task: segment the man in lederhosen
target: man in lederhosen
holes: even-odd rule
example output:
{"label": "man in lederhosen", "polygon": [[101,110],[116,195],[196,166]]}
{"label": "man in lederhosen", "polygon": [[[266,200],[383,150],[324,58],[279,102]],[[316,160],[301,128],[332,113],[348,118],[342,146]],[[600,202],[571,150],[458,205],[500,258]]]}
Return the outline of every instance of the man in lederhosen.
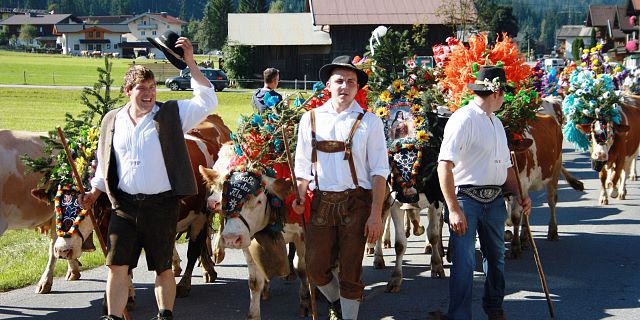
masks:
{"label": "man in lederhosen", "polygon": [[[299,213],[304,212],[307,190],[314,194],[310,205],[311,213],[305,234],[306,260],[309,281],[317,286],[329,302],[329,319],[357,319],[358,311],[364,288],[361,278],[364,249],[366,242],[373,242],[379,238],[383,230],[381,216],[385,194],[385,185],[389,170],[385,138],[381,119],[371,113],[364,111],[354,99],[358,90],[368,82],[368,75],[354,66],[349,56],[341,56],[320,69],[319,77],[331,93],[331,99],[321,106],[304,114],[299,124],[298,141],[295,159],[295,171],[301,203],[294,203],[294,210]],[[339,262],[339,278],[331,272],[335,262]]]}
{"label": "man in lederhosen", "polygon": [[[504,69],[497,66],[484,66],[480,69],[476,82],[466,86],[474,92],[474,99],[466,106],[455,112],[447,122],[439,155],[438,171],[441,188],[446,202],[445,217],[450,229],[450,245],[453,262],[449,284],[450,297],[448,313],[444,319],[472,319],[472,302],[473,272],[475,268],[475,253],[476,231],[479,236],[483,258],[483,265],[486,276],[483,299],[483,308],[490,320],[505,319],[502,303],[504,298],[505,281],[504,276],[504,224],[507,214],[502,194],[503,187],[518,195],[516,174],[511,165],[505,130],[501,122],[494,113],[501,109],[504,99],[505,93],[514,89],[508,86]],[[528,215],[531,207],[531,201],[525,192],[524,198],[518,200],[523,208],[523,213]]]}

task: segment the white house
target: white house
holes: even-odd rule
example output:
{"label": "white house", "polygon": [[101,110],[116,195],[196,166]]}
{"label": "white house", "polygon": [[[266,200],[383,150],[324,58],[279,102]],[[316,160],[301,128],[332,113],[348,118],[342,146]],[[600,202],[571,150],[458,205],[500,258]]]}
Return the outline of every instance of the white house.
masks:
{"label": "white house", "polygon": [[169,29],[180,35],[182,34],[182,28],[189,23],[169,15],[165,12],[157,13],[146,12],[135,16],[121,23],[127,25],[130,31],[124,35],[122,47],[124,56],[136,56],[138,51],[142,50],[154,53],[156,58],[162,59],[165,58],[163,53],[154,47],[147,41],[147,37],[155,37],[161,35]]}
{"label": "white house", "polygon": [[586,49],[592,46],[591,40],[591,36],[593,28],[581,25],[564,25],[559,28],[556,32],[556,40],[560,47],[563,48],[566,58],[572,58],[572,49],[573,41],[578,39],[582,39]]}
{"label": "white house", "polygon": [[129,33],[129,27],[125,24],[56,24],[54,27],[54,34],[58,36],[59,41],[62,47],[62,53],[77,55],[82,51],[106,53],[115,53],[122,54],[121,44],[124,34]]}

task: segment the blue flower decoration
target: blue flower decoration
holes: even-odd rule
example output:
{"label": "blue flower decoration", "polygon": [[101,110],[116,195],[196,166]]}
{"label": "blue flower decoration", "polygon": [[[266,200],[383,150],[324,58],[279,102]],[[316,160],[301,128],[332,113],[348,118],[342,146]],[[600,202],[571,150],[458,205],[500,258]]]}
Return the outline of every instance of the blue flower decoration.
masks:
{"label": "blue flower decoration", "polygon": [[316,92],[323,90],[325,87],[325,86],[322,82],[318,81],[319,82],[314,83],[313,87],[313,91]]}
{"label": "blue flower decoration", "polygon": [[274,106],[278,103],[280,102],[280,98],[277,96],[273,96],[268,92],[264,94],[263,100],[266,106],[270,108]]}
{"label": "blue flower decoration", "polygon": [[275,177],[276,175],[276,171],[271,167],[269,167],[265,169],[265,175],[271,177]]}
{"label": "blue flower decoration", "polygon": [[239,145],[236,145],[235,148],[235,153],[239,156],[243,156],[243,152]]}
{"label": "blue flower decoration", "polygon": [[295,99],[294,103],[294,107],[299,107],[303,104],[305,100],[302,98],[299,98]]}
{"label": "blue flower decoration", "polygon": [[254,114],[252,122],[251,122],[254,127],[261,126],[265,125],[264,124],[262,117],[260,115]]}
{"label": "blue flower decoration", "polygon": [[277,153],[282,152],[283,150],[283,144],[282,140],[278,139],[276,139],[273,143],[274,147],[274,151]]}
{"label": "blue flower decoration", "polygon": [[268,114],[267,118],[268,118],[269,121],[273,121],[274,122],[278,120],[278,117],[276,115],[272,114]]}
{"label": "blue flower decoration", "polygon": [[275,126],[271,124],[269,124],[265,126],[265,129],[269,132],[273,133],[275,129]]}

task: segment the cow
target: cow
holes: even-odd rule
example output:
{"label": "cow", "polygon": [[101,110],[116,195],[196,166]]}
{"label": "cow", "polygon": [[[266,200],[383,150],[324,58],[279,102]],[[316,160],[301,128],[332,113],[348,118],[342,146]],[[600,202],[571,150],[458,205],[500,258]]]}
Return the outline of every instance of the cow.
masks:
{"label": "cow", "polygon": [[[557,192],[558,179],[562,173],[565,179],[574,190],[581,191],[585,190],[583,184],[564,169],[562,162],[562,146],[563,138],[560,124],[554,116],[537,113],[535,119],[528,121],[529,130],[525,135],[525,139],[531,139],[532,143],[530,147],[524,150],[514,152],[521,185],[523,192],[537,191],[545,186],[550,213],[548,228],[547,239],[552,240],[559,240],[556,214]],[[517,202],[512,210],[508,196],[507,208],[510,213],[510,222],[513,226],[513,236],[511,240],[510,257],[515,258],[520,256],[522,249],[522,244],[527,243],[527,232],[528,225],[523,224],[520,236],[519,231],[522,221],[522,209]]]}
{"label": "cow", "polygon": [[632,175],[631,166],[633,160],[637,158],[640,138],[640,103],[637,99],[626,99],[620,108],[621,120],[619,124],[601,119],[594,119],[590,124],[576,124],[577,129],[588,135],[590,142],[590,156],[592,164],[592,168],[598,172],[602,187],[599,199],[601,206],[609,203],[608,197],[624,200],[627,192],[626,187],[627,178]]}
{"label": "cow", "polygon": [[[26,167],[19,158],[24,154],[34,159],[43,155],[42,148],[43,144],[40,138],[46,133],[40,133],[21,131],[0,130],[0,182],[0,236],[8,229],[41,228],[44,232],[49,231],[51,236],[49,251],[52,255],[55,236],[55,230],[52,230],[52,214],[54,210],[53,204],[45,201],[38,201],[24,195],[30,193],[37,199],[44,195],[42,191],[35,188],[42,177],[40,173],[33,173],[25,174]],[[68,260],[68,270],[66,276],[67,280],[77,280],[80,274],[79,263],[77,259]],[[52,290],[50,286],[38,286],[35,292],[46,293]],[[53,275],[53,267],[50,263],[44,273]]]}
{"label": "cow", "polygon": [[[210,218],[206,212],[206,204],[208,191],[202,177],[196,174],[196,181],[198,185],[198,194],[180,199],[180,214],[177,229],[178,234],[186,232],[190,238],[187,256],[188,258],[187,268],[181,280],[177,285],[176,297],[184,297],[189,295],[191,287],[191,276],[196,261],[199,257],[204,269],[203,274],[204,281],[208,283],[213,282],[217,277],[208,247],[203,245],[209,239],[208,234],[210,222]],[[191,161],[192,168],[196,171],[199,165],[210,166],[215,162],[220,146],[229,139],[230,131],[224,124],[221,118],[216,115],[211,115],[191,131],[184,136]],[[60,258],[64,259],[75,260],[82,254],[83,235],[88,235],[93,229],[93,225],[89,219],[84,219],[79,224],[75,233],[69,237],[58,237],[55,242],[50,259],[50,264],[54,264],[56,259]],[[37,287],[51,287],[52,281],[52,274],[44,273]],[[176,276],[180,276],[179,258],[174,257],[173,271]],[[107,204],[106,211],[110,211],[111,204]],[[133,291],[131,286],[130,298],[132,298]],[[106,227],[101,234],[106,234]]]}
{"label": "cow", "polygon": [[[224,228],[221,233],[224,248],[241,249],[246,259],[249,276],[250,303],[247,319],[260,319],[260,298],[267,299],[269,283],[274,276],[287,277],[290,273],[285,244],[294,243],[296,247],[295,271],[300,279],[299,298],[300,296],[299,315],[304,316],[308,315],[310,308],[310,294],[306,275],[305,258],[305,249],[302,226],[288,215],[282,232],[265,237],[274,213],[278,209],[272,205],[271,199],[275,196],[279,199],[288,199],[295,193],[290,180],[271,178],[260,174],[264,186],[258,186],[257,195],[244,198],[241,208],[234,216],[225,212]],[[229,195],[223,192],[225,187],[233,189],[229,181],[229,175],[234,169],[237,164],[233,144],[227,144],[222,147],[219,155],[219,159],[212,169],[201,167],[200,171],[210,187],[209,205],[216,210],[220,204],[230,203]],[[273,237],[281,239],[274,243]]]}

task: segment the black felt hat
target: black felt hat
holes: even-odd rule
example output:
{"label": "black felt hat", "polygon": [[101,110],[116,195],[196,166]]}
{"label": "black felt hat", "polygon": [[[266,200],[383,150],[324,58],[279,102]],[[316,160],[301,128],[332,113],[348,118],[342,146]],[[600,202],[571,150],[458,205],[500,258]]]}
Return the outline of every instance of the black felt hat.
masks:
{"label": "black felt hat", "polygon": [[467,88],[473,91],[485,92],[487,91],[496,92],[499,88],[507,92],[513,92],[514,88],[507,84],[506,74],[503,67],[499,66],[482,66],[478,73],[477,80],[473,83],[467,84]]}
{"label": "black felt hat", "polygon": [[186,68],[187,66],[184,59],[184,52],[182,48],[176,46],[177,41],[180,36],[174,32],[169,30],[164,33],[158,37],[152,38],[147,36],[147,40],[164,53],[165,57],[177,68],[181,70]]}
{"label": "black felt hat", "polygon": [[359,69],[352,63],[353,57],[343,55],[335,58],[331,64],[327,64],[322,67],[319,71],[319,78],[322,83],[326,83],[329,79],[333,70],[336,68],[344,68],[353,70],[356,72],[359,86],[362,87],[367,84],[368,80],[368,75],[363,71]]}

